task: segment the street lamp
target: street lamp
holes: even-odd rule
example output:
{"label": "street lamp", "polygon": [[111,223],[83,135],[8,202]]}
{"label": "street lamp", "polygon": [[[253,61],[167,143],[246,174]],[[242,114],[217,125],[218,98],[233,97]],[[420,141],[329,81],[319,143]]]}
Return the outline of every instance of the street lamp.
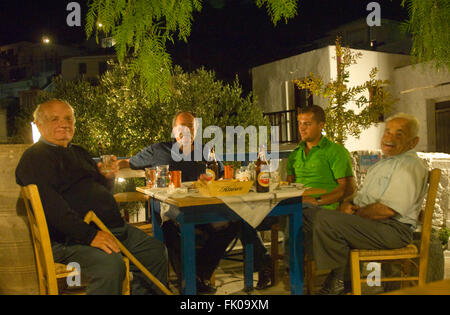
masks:
{"label": "street lamp", "polygon": [[43,36],[42,38],[42,42],[45,44],[50,44],[50,38],[47,36]]}

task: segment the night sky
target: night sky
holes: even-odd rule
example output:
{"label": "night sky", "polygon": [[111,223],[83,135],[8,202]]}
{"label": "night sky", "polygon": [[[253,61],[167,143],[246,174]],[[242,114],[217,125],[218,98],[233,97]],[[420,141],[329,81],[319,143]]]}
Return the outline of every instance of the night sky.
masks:
{"label": "night sky", "polygon": [[[275,28],[264,8],[258,8],[253,0],[204,0],[202,12],[195,14],[191,35],[186,43],[177,40],[168,46],[168,50],[171,54],[175,64],[181,64],[185,70],[192,70],[201,66],[215,70],[219,79],[231,81],[238,75],[245,90],[252,89],[248,73],[251,67],[293,55],[298,54],[301,46],[324,36],[326,32],[338,26],[360,18],[365,18],[370,12],[365,9],[370,0],[299,0],[299,13],[286,24],[281,20]],[[71,0],[0,0],[0,46],[24,40],[37,42],[41,40],[43,34],[48,34],[56,44],[76,44],[86,39],[83,27],[68,27],[65,20],[69,12],[66,7]],[[407,18],[406,10],[400,6],[401,0],[379,0],[382,18],[389,18],[402,21]],[[82,26],[87,11],[86,0],[77,0],[82,7]]]}

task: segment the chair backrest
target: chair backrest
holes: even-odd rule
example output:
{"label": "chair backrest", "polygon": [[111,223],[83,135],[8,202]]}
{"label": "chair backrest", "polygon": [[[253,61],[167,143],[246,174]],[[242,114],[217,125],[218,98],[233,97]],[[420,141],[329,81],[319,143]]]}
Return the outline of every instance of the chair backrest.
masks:
{"label": "chair backrest", "polygon": [[40,294],[49,295],[58,294],[58,290],[56,276],[54,260],[51,245],[46,219],[37,186],[33,184],[27,186],[21,187],[21,192],[24,200],[32,236],[37,268]]}
{"label": "chair backrest", "polygon": [[436,198],[441,174],[441,170],[436,168],[430,171],[428,179],[429,186],[428,191],[426,198],[426,202],[424,211],[419,217],[422,224],[422,228],[420,244],[419,274],[424,276],[419,277],[419,285],[424,284],[423,281],[425,281],[428,262],[429,248],[431,236],[432,220],[433,215],[434,211]]}

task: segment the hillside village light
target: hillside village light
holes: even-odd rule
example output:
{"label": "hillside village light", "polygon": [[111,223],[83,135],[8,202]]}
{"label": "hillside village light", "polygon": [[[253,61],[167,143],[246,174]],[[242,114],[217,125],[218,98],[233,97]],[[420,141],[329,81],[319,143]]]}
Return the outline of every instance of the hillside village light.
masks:
{"label": "hillside village light", "polygon": [[50,42],[50,38],[46,36],[43,36],[42,38],[42,42],[45,44],[49,44]]}

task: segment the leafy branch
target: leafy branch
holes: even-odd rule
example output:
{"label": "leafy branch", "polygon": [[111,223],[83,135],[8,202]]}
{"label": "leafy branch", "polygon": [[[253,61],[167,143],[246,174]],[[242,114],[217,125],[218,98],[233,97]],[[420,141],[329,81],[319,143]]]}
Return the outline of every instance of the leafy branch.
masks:
{"label": "leafy branch", "polygon": [[[178,40],[187,41],[191,31],[194,13],[202,10],[202,0],[89,0],[85,29],[88,38],[94,34],[98,42],[99,31],[98,23],[102,24],[101,31],[114,39],[118,59],[121,64],[127,60],[130,64],[129,82],[134,77],[140,77],[140,84],[158,99],[163,99],[170,95],[170,81],[173,70],[171,57],[166,50],[166,43],[174,41],[174,35],[178,34]],[[254,0],[259,8],[266,4],[270,16],[275,26],[282,17],[286,20],[296,15],[298,0]]]}
{"label": "leafy branch", "polygon": [[409,32],[412,36],[412,45],[411,54],[417,63],[432,62],[437,68],[444,67],[450,68],[450,0],[402,0],[402,6],[406,7],[410,18],[402,24],[402,28],[405,32]]}

